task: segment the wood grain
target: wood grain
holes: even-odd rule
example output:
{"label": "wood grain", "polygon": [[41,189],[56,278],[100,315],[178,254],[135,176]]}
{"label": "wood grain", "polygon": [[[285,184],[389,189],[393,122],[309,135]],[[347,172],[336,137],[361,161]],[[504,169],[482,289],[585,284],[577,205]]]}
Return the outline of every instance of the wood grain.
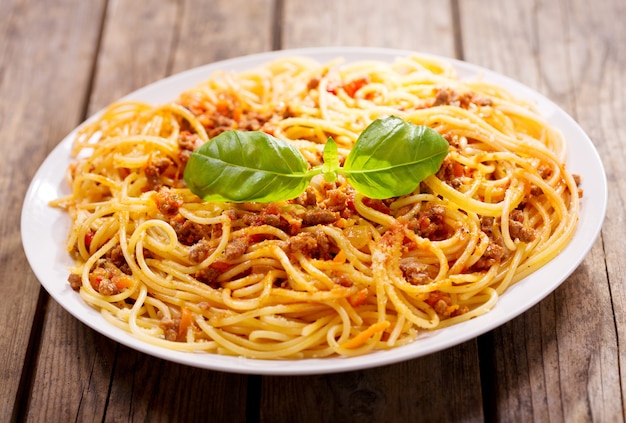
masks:
{"label": "wood grain", "polygon": [[319,0],[313,1],[294,0],[285,2],[282,24],[281,48],[332,46],[362,46],[396,48],[438,54],[450,57],[455,55],[455,37],[451,3],[432,0],[413,1],[389,0],[382,2],[378,0]]}
{"label": "wood grain", "polygon": [[[2,294],[0,298],[0,317],[2,321],[0,365],[0,421],[8,421],[12,418],[19,418],[26,405],[20,396],[27,393],[27,382],[31,369],[36,363],[38,351],[29,349],[30,332],[39,328],[41,314],[37,314],[37,306],[43,306],[47,300],[45,295],[39,297],[40,285],[30,270],[22,249],[20,234],[20,209],[27,188],[38,166],[55,144],[80,121],[87,92],[91,65],[97,47],[98,25],[102,8],[101,2],[93,2],[89,5],[60,0],[44,5],[31,5],[18,1],[4,1],[0,2],[0,97],[0,191],[3,197],[0,203],[0,261]],[[30,346],[36,346],[39,334],[34,331]]]}
{"label": "wood grain", "polygon": [[[485,411],[498,421],[589,421],[623,421],[623,405],[619,375],[618,340],[612,314],[611,295],[619,280],[616,274],[606,274],[603,262],[607,239],[605,230],[591,253],[574,273],[557,291],[527,313],[493,332],[490,339],[494,362],[492,380],[495,397],[494,409]],[[598,95],[612,95],[603,90],[602,81],[624,79],[615,69],[607,74],[607,48],[584,50],[581,46],[603,45],[602,40],[615,39],[615,27],[601,27],[600,22],[611,22],[611,17],[596,9],[591,11],[586,4],[565,1],[551,2],[498,2],[469,1],[460,3],[461,29],[465,59],[501,72],[524,83],[549,97],[578,120],[602,152],[603,142],[593,131],[593,122],[602,119],[601,112],[594,108]],[[623,214],[623,207],[609,205],[609,216]],[[624,253],[624,246],[615,239],[609,248]],[[589,60],[599,55],[605,60]],[[614,10],[615,4],[605,10]],[[590,203],[582,207],[594,207]],[[623,316],[623,301],[620,305]]]}
{"label": "wood grain", "polygon": [[[595,2],[579,0],[444,0],[361,0],[165,0],[157,3],[128,0],[51,0],[44,3],[24,0],[0,0],[0,192],[4,195],[0,203],[0,318],[4,324],[0,334],[0,421],[219,421],[248,422],[453,421],[625,421],[626,354],[621,346],[626,340],[626,247],[624,241],[626,178],[621,170],[626,159],[626,73],[626,27],[622,22],[626,7],[622,0]],[[30,270],[20,243],[20,204],[37,167],[55,145],[84,118],[131,91],[176,72],[219,60],[267,50],[332,45],[402,48],[460,58],[510,76],[546,95],[573,116],[590,136],[602,158],[609,183],[609,203],[603,231],[587,258],[553,294],[509,323],[474,340],[428,356],[380,368],[336,374],[298,377],[247,376],[197,369],[154,358],[118,344],[86,327],[47,297]]]}
{"label": "wood grain", "polygon": [[[299,377],[281,378],[281,384],[274,379],[264,380],[261,401],[261,421],[273,422],[360,421],[384,421],[391,411],[398,421],[410,421],[419,415],[419,421],[482,421],[482,402],[477,347],[473,341],[444,352],[393,366],[343,374],[314,377]],[[450,4],[432,1],[415,2],[391,1],[382,2],[368,1],[331,1],[311,2],[303,0],[286,2],[283,17],[282,47],[338,45],[350,45],[399,48],[448,56],[455,55],[455,37],[453,13]],[[279,401],[288,394],[294,395],[296,399],[291,401]],[[452,383],[460,389],[451,390],[448,383]]]}
{"label": "wood grain", "polygon": [[410,421],[431,422],[454,421],[483,421],[482,404],[480,396],[480,387],[477,383],[476,347],[475,342],[468,342],[443,352],[397,364],[374,369],[316,376],[296,377],[264,377],[259,422],[311,422]]}
{"label": "wood grain", "polygon": [[[41,342],[44,347],[34,377],[30,410],[47,416],[56,421],[92,419],[100,421],[123,421],[130,416],[148,421],[193,421],[207,415],[218,420],[245,421],[247,388],[246,376],[204,371],[160,360],[118,345],[98,335],[78,322],[56,304],[52,304],[47,313]],[[226,57],[270,49],[271,33],[266,30],[266,34],[250,42],[250,36],[243,28],[252,20],[271,29],[272,2],[256,2],[259,8],[240,8],[250,12],[238,14],[238,20],[228,20],[228,27],[234,31],[225,33],[224,16],[233,4],[229,2],[218,2],[210,7],[202,2],[164,2],[157,8],[146,2],[117,0],[108,3],[92,90],[88,103],[88,115],[93,113],[125,94],[177,71]],[[224,46],[223,50],[208,48],[215,43]],[[54,384],[46,383],[52,377]]]}

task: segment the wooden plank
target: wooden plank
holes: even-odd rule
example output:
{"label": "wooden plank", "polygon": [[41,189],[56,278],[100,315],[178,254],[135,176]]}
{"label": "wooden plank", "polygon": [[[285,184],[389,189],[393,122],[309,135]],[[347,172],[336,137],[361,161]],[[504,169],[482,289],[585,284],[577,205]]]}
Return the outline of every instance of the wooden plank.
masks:
{"label": "wooden plank", "polygon": [[301,423],[327,421],[337,422],[384,421],[415,421],[426,422],[455,421],[483,421],[482,407],[476,360],[476,346],[473,340],[445,351],[405,362],[374,369],[316,376],[265,378],[262,387],[262,399],[259,421],[276,423],[297,421]]}
{"label": "wooden plank", "polygon": [[111,422],[120,422],[128,420],[165,423],[174,422],[217,421],[244,422],[246,417],[247,377],[239,375],[198,369],[153,358],[121,346],[118,351],[114,377],[104,421]]}
{"label": "wooden plank", "polygon": [[[40,286],[30,268],[22,251],[20,232],[20,219],[21,205],[27,188],[37,168],[51,149],[81,119],[84,99],[89,80],[89,71],[94,55],[102,2],[77,4],[73,1],[58,0],[40,4],[30,4],[19,1],[1,0],[0,5],[0,27],[2,31],[0,44],[0,185],[3,198],[0,202],[0,261],[2,294],[0,298],[0,318],[5,329],[0,338],[0,399],[0,421],[6,421],[23,416],[28,390],[28,379],[38,351],[28,348],[32,329],[38,330],[41,324],[39,313],[46,301],[46,295],[40,296]],[[33,333],[32,346],[36,346],[39,333]]]}
{"label": "wooden plank", "polygon": [[[130,415],[146,421],[200,421],[209,417],[217,421],[245,421],[246,416],[247,380],[245,376],[196,369],[153,358],[122,347],[119,354],[105,421],[119,421]],[[142,39],[133,43],[132,49],[144,51],[153,49],[152,60],[161,60],[150,75],[150,79],[157,80],[172,73],[215,61],[271,49],[272,35],[270,31],[273,8],[272,1],[259,1],[249,2],[242,0],[214,2],[210,7],[199,0],[177,3],[175,12],[167,12],[159,7],[159,13],[175,18],[173,39],[166,43],[162,40]],[[142,4],[128,0],[119,5],[120,14],[111,14],[106,21],[113,28],[103,44],[103,52],[111,45],[128,43],[128,34],[132,32],[139,18],[153,9],[149,4]],[[133,63],[132,54],[116,54],[114,62],[102,61],[99,68],[102,72],[118,77],[128,71],[123,68]],[[98,83],[94,89],[94,97],[109,92],[109,82]],[[170,44],[170,50],[164,55],[156,46]],[[156,26],[146,30],[151,33],[163,29]],[[151,81],[145,80],[130,89],[144,85]],[[115,62],[125,64],[121,69],[117,69]],[[105,102],[114,101],[114,96]],[[240,11],[233,15],[232,10]]]}
{"label": "wooden plank", "polygon": [[127,0],[110,2],[104,39],[98,61],[94,91],[90,103],[91,114],[132,91],[171,74],[216,61],[272,49],[271,21],[274,8],[272,0],[220,0],[210,4],[197,0],[168,1],[160,3],[158,7],[139,5]]}
{"label": "wooden plank", "polygon": [[[388,419],[401,421],[482,421],[482,403],[477,348],[474,340],[442,352],[406,362],[375,369],[319,376],[268,378],[263,379],[259,420],[268,422],[365,421],[384,421]],[[330,1],[324,0],[313,2],[303,0],[285,2],[281,48],[335,45],[351,45],[399,48],[436,54],[450,57],[455,55],[455,34],[452,10],[449,4],[435,1],[408,2],[393,0],[382,3],[377,1]],[[289,395],[290,401],[282,400]]]}
{"label": "wooden plank", "polygon": [[[245,421],[247,380],[245,376],[200,370],[154,358],[119,345],[94,332],[77,321],[53,302],[48,309],[41,339],[42,351],[34,376],[29,419],[53,421],[122,421],[132,418],[150,421],[195,421],[209,417],[218,421]],[[214,2],[209,7],[201,1],[164,1],[157,7],[147,2],[118,0],[108,2],[100,51],[98,55],[92,91],[88,103],[88,115],[93,113],[125,94],[177,71],[223,58],[271,49],[271,24],[273,5],[271,1],[260,0],[253,3],[239,0]],[[83,69],[83,77],[89,78],[89,69]],[[249,25],[254,20],[256,26]]]}
{"label": "wooden plank", "polygon": [[381,2],[377,0],[352,0],[344,1],[326,0],[306,1],[298,0],[284,2],[282,26],[281,48],[294,48],[324,46],[363,46],[407,49],[427,53],[438,54],[451,57],[455,55],[455,40],[450,3],[432,0],[411,2],[396,0]]}
{"label": "wooden plank", "polygon": [[[624,288],[626,248],[624,241],[624,219],[626,207],[626,176],[623,170],[626,156],[626,123],[623,112],[626,107],[626,76],[624,72],[626,29],[623,22],[624,1],[608,0],[592,5],[580,0],[572,0],[566,3],[569,25],[568,40],[572,85],[575,89],[574,116],[589,135],[598,149],[607,173],[609,188],[607,213],[601,236],[581,270],[579,296],[562,299],[562,309],[569,311],[572,300],[576,308],[586,311],[568,322],[572,331],[583,325],[582,342],[571,339],[565,351],[572,351],[572,358],[568,352],[568,364],[563,371],[565,383],[581,382],[564,392],[565,399],[580,406],[565,416],[571,420],[588,414],[596,421],[624,421],[626,375],[625,368],[626,352],[623,346],[626,339],[626,292]],[[581,406],[587,395],[588,408]],[[598,270],[606,268],[606,276]],[[606,280],[607,276],[609,287],[607,293]]]}
{"label": "wooden plank", "polygon": [[25,420],[34,421],[91,421],[96,416],[101,416],[105,413],[111,375],[117,350],[116,344],[87,327],[70,315],[51,299],[46,315],[37,365],[34,371],[34,377]]}
{"label": "wooden plank", "polygon": [[[498,421],[623,421],[623,403],[618,360],[618,344],[611,304],[624,317],[624,297],[619,283],[624,271],[610,266],[620,261],[616,256],[608,261],[610,274],[597,270],[605,268],[605,250],[624,258],[623,229],[615,219],[620,220],[624,209],[623,201],[611,199],[608,222],[602,236],[583,263],[557,291],[531,310],[485,338],[494,352],[491,386],[496,403],[487,415]],[[615,31],[625,32],[615,12],[618,8],[617,1],[603,2],[601,7],[580,1],[563,0],[558,2],[540,1],[524,2],[474,1],[460,2],[464,59],[506,74],[543,93],[573,115],[590,134],[605,159],[620,161],[624,154],[615,154],[608,144],[623,151],[624,126],[621,122],[621,133],[606,130],[618,122],[619,105],[601,110],[597,109],[598,99],[616,98],[617,87],[622,86],[624,79],[620,64],[624,62],[624,52],[616,56],[608,40],[617,39]],[[619,294],[610,298],[616,287]]]}
{"label": "wooden plank", "polygon": [[177,72],[220,60],[273,50],[275,39],[274,25],[277,0],[221,0],[209,2],[199,0],[186,0],[180,21],[180,32],[172,58],[172,72]]}

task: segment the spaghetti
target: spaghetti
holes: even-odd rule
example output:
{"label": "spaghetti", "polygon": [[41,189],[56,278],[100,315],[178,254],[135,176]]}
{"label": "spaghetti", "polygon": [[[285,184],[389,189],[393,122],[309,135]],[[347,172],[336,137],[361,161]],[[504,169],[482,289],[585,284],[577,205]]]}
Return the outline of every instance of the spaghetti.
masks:
{"label": "spaghetti", "polygon": [[[52,203],[67,210],[72,221],[67,248],[76,261],[68,280],[86,302],[100,310],[106,320],[149,343],[172,349],[235,355],[262,359],[352,356],[408,344],[420,333],[462,322],[489,311],[507,288],[554,258],[574,236],[579,210],[578,180],[564,169],[565,144],[557,130],[549,126],[534,108],[499,87],[480,81],[466,82],[457,79],[452,66],[423,56],[402,57],[393,62],[321,63],[298,57],[279,59],[257,69],[238,73],[218,72],[171,103],[157,106],[130,101],[113,104],[94,121],[82,127],[74,142],[75,161],[67,171],[71,194]],[[449,152],[437,174],[429,176],[408,196],[373,201],[353,190],[342,178],[332,184],[316,177],[301,197],[272,204],[203,202],[186,188],[182,176],[190,152],[225,130],[259,130],[295,144],[312,167],[321,164],[324,142],[332,136],[344,158],[362,130],[375,119],[391,115],[437,130],[449,143]]]}

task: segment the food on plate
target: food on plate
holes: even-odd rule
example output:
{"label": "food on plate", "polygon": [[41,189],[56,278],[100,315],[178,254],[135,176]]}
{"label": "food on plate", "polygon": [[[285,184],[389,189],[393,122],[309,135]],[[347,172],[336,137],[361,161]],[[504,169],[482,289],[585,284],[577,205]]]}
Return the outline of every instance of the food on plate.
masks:
{"label": "food on plate", "polygon": [[508,287],[550,261],[565,247],[575,232],[582,193],[577,176],[568,173],[565,163],[566,144],[558,130],[550,126],[532,105],[490,82],[458,79],[452,64],[417,54],[390,62],[374,61],[320,63],[305,57],[284,57],[245,72],[218,71],[168,104],[154,105],[133,101],[116,102],[78,131],[72,148],[76,157],[66,174],[72,193],[51,203],[66,210],[71,218],[67,247],[76,264],[69,272],[69,284],[110,323],[151,344],[182,351],[198,351],[263,359],[295,359],[358,355],[412,343],[420,333],[464,322],[489,311]]}

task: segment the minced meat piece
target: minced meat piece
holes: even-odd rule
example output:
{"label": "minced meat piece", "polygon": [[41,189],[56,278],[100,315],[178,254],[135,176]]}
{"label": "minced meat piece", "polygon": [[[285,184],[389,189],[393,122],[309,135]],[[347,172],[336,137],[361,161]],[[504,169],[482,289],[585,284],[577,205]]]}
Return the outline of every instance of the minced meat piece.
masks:
{"label": "minced meat piece", "polygon": [[227,260],[234,260],[240,257],[244,254],[247,249],[249,245],[249,239],[246,237],[238,237],[229,241],[223,253]]}
{"label": "minced meat piece", "polygon": [[432,281],[432,279],[428,273],[428,269],[426,265],[416,260],[403,260],[400,264],[400,268],[404,276],[408,283],[415,285],[421,285],[426,284]]}
{"label": "minced meat piece", "polygon": [[82,277],[79,275],[73,273],[69,275],[68,280],[72,289],[76,291],[78,291],[82,285]]}
{"label": "minced meat piece", "polygon": [[303,225],[308,226],[313,226],[319,224],[329,224],[337,221],[340,217],[338,213],[329,210],[318,208],[314,208],[306,211],[302,220]]}
{"label": "minced meat piece", "polygon": [[331,244],[326,234],[321,229],[317,229],[312,232],[302,232],[288,239],[288,253],[294,253],[298,252],[307,257],[313,258],[330,259],[330,254]]}
{"label": "minced meat piece", "polygon": [[206,259],[211,253],[214,249],[209,244],[206,240],[202,239],[195,244],[191,246],[189,251],[188,256],[191,261],[195,263],[199,263]]}

